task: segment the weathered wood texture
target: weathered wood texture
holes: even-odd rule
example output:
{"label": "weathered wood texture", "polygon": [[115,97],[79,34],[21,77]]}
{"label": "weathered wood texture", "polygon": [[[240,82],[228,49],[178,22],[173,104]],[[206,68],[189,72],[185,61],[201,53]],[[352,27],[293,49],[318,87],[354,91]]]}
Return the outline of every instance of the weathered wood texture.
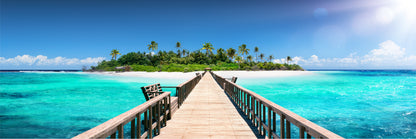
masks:
{"label": "weathered wood texture", "polygon": [[154,84],[142,87],[141,88],[147,102],[150,98],[151,99],[161,94],[162,92],[163,94],[162,87],[161,88],[160,83],[155,83],[157,84]]}
{"label": "weathered wood texture", "polygon": [[161,129],[161,134],[154,138],[256,138],[255,134],[240,115],[231,101],[209,73],[207,72],[189,95],[188,97],[181,107],[169,121],[167,126]]}
{"label": "weathered wood texture", "polygon": [[[236,84],[227,80],[226,79],[211,72],[211,73],[218,84],[222,86],[227,93],[238,106],[245,114],[249,118],[252,120],[253,125],[257,126],[260,133],[262,135],[269,138],[291,138],[291,123],[299,128],[299,137],[304,138],[306,132],[308,139],[311,135],[316,138],[342,138],[342,137],[302,117],[278,105],[259,95]],[[280,122],[280,131],[276,132],[277,125],[275,124],[278,119]],[[275,116],[277,113],[280,117],[278,118]]]}
{"label": "weathered wood texture", "polygon": [[178,86],[170,86],[165,88],[176,88],[177,93],[178,97],[171,97],[169,92],[163,92],[161,87],[159,83],[143,87],[142,88],[143,93],[147,101],[144,103],[120,115],[109,120],[108,121],[74,137],[74,139],[95,138],[106,138],[110,136],[110,138],[124,138],[124,126],[128,123],[130,123],[130,138],[151,138],[155,135],[159,135],[162,127],[167,125],[167,120],[171,118],[173,114],[177,111],[179,107],[199,81],[203,77],[199,75],[183,83]]}
{"label": "weathered wood texture", "polygon": [[[154,135],[160,134],[160,126],[166,126],[166,119],[171,119],[171,101],[170,92],[165,92],[128,111],[109,120],[104,123],[97,126],[89,130],[74,137],[74,139],[104,138],[111,136],[111,138],[115,138],[117,133],[118,138],[124,138],[124,126],[128,123],[132,123],[130,132],[133,138],[137,137],[138,138],[148,137],[150,138]],[[140,120],[143,114],[144,121]],[[155,110],[157,112],[151,112]]]}
{"label": "weathered wood texture", "polygon": [[201,79],[203,75],[199,75],[181,84],[176,87],[176,91],[178,98],[178,102],[179,106],[177,107],[180,107],[191,92],[193,89],[198,83]]}

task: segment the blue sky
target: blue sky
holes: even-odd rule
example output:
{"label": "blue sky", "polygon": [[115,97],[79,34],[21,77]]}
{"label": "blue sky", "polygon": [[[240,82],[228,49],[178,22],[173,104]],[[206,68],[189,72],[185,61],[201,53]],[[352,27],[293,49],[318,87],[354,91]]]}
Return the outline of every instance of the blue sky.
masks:
{"label": "blue sky", "polygon": [[49,68],[53,69],[72,68],[79,68],[83,65],[93,65],[98,61],[111,58],[109,54],[112,49],[119,49],[122,54],[134,51],[148,51],[146,45],[153,40],[159,43],[159,50],[177,50],[173,47],[177,41],[181,42],[184,48],[190,50],[199,50],[204,42],[211,42],[215,48],[235,48],[244,43],[252,50],[257,45],[262,53],[276,57],[275,62],[282,62],[281,58],[288,56],[294,58],[294,62],[308,69],[326,69],[330,68],[347,69],[416,69],[416,9],[410,6],[416,4],[415,0],[340,0],[335,1],[325,0],[293,0],[289,1],[267,0],[253,1],[241,0],[181,1],[183,0],[167,1],[155,0],[151,1],[125,0],[121,1],[89,0],[0,0],[1,12],[0,23],[0,69],[30,69]]}

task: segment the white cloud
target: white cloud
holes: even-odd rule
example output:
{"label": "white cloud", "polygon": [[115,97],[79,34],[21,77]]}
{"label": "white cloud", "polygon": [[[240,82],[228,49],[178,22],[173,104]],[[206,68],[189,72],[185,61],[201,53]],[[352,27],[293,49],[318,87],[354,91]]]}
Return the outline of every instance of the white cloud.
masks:
{"label": "white cloud", "polygon": [[50,58],[50,60],[47,56],[41,55],[35,56],[27,55],[23,55],[21,56],[19,55],[15,57],[7,59],[3,57],[0,57],[0,69],[19,69],[23,68],[25,69],[29,69],[33,68],[34,69],[44,68],[51,69],[49,68],[55,69],[64,68],[79,69],[83,66],[90,66],[95,65],[105,59],[104,57],[97,57],[93,58],[89,57],[85,59],[71,58],[67,58],[59,56],[54,58]]}
{"label": "white cloud", "polygon": [[[412,69],[416,68],[416,55],[406,55],[406,49],[399,46],[391,40],[388,40],[379,44],[379,48],[371,50],[370,52],[363,56],[358,56],[355,52],[346,57],[338,58],[320,58],[316,55],[312,55],[312,56],[308,58],[298,57],[294,57],[291,63],[298,64],[306,68],[339,68],[362,69]],[[284,63],[280,59],[276,59],[272,62],[279,63]]]}

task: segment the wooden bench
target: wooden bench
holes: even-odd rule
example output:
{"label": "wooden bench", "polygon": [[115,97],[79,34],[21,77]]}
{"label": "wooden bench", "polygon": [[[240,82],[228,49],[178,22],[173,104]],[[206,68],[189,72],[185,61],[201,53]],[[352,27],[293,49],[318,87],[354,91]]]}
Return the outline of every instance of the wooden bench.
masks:
{"label": "wooden bench", "polygon": [[[147,101],[148,101],[153,98],[163,93],[162,87],[159,82],[155,84],[150,85],[142,87],[141,86],[142,92],[146,100]],[[175,113],[178,108],[178,97],[171,97],[171,103],[172,116]],[[165,88],[174,88],[170,86],[168,87]]]}
{"label": "wooden bench", "polygon": [[146,101],[147,101],[161,94],[162,92],[163,94],[162,87],[161,88],[160,83],[156,83],[156,84],[149,85],[147,86],[141,87],[143,94],[145,97]]}
{"label": "wooden bench", "polygon": [[237,79],[237,77],[232,77],[231,82],[236,83]]}

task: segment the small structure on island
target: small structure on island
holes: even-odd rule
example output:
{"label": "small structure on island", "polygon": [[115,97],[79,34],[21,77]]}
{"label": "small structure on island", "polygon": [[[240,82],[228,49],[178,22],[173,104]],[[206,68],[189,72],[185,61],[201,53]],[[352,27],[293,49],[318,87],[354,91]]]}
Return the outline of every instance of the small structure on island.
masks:
{"label": "small structure on island", "polygon": [[210,68],[205,68],[205,72],[209,71],[210,72],[213,70]]}
{"label": "small structure on island", "polygon": [[117,71],[121,71],[124,72],[126,68],[127,67],[121,66],[119,67],[115,67],[116,71],[117,73]]}
{"label": "small structure on island", "polygon": [[116,72],[121,72],[130,71],[131,68],[128,64],[127,66],[123,66],[115,67]]}

